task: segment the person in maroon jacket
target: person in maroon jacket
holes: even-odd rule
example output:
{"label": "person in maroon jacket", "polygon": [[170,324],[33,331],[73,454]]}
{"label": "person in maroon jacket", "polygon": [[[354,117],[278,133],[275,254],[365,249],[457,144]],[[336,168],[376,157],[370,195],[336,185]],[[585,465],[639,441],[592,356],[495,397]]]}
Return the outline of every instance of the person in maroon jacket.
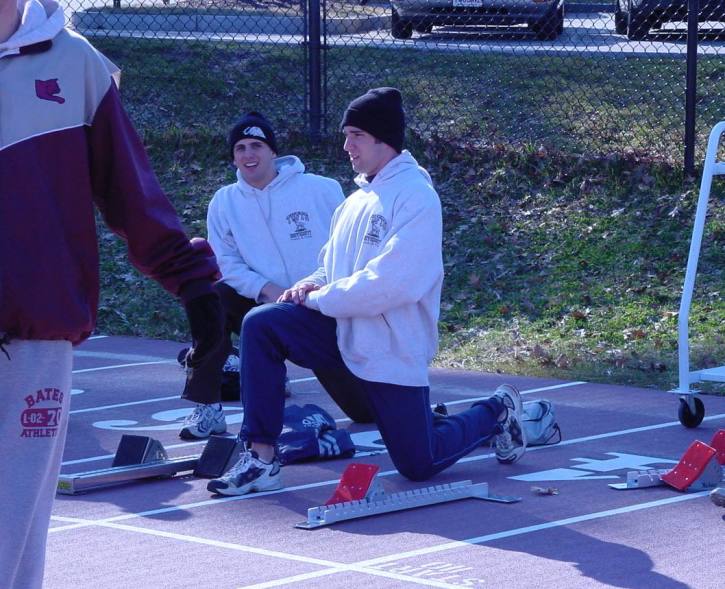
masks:
{"label": "person in maroon jacket", "polygon": [[94,204],[110,228],[127,242],[130,262],[140,271],[180,298],[186,309],[194,342],[186,364],[196,366],[222,341],[221,304],[211,286],[219,269],[207,243],[201,240],[191,243],[151,170],[142,145],[121,104],[113,76],[117,69],[82,37],[64,28],[64,13],[54,0],[0,0],[0,395],[0,472],[6,479],[0,487],[0,588],[11,589],[41,588],[47,532],[68,423],[71,385],[72,346],[84,341],[95,327],[99,294],[99,268]]}

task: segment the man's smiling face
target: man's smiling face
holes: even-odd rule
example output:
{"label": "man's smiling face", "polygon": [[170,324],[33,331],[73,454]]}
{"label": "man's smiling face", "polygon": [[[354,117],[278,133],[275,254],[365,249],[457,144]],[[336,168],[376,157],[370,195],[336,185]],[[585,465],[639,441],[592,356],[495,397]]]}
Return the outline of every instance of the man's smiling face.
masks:
{"label": "man's smiling face", "polygon": [[244,138],[235,143],[233,152],[234,154],[234,164],[239,170],[243,178],[247,183],[256,188],[261,189],[274,179],[277,173],[274,163],[276,155],[266,143],[260,140],[252,138]]}

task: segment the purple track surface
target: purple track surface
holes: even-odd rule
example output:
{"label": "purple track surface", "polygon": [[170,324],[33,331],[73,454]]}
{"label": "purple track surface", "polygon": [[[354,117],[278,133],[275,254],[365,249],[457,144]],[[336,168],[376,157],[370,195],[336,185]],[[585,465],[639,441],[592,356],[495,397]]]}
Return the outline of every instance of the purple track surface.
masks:
{"label": "purple track surface", "polygon": [[[725,427],[725,397],[703,396],[707,416],[698,429],[686,429],[677,421],[677,396],[658,391],[596,384],[434,369],[431,373],[431,402],[445,402],[453,413],[507,381],[519,387],[527,399],[546,398],[554,403],[565,440],[559,445],[531,449],[519,463],[499,466],[489,448],[481,448],[427,483],[413,483],[396,474],[387,453],[283,467],[284,489],[236,498],[214,498],[206,491],[206,481],[187,476],[143,481],[72,496],[58,495],[53,512],[47,552],[46,588],[222,588],[261,587],[390,588],[396,587],[577,588],[613,587],[671,589],[723,587],[725,576],[725,512],[710,502],[705,492],[681,493],[665,486],[616,492],[607,483],[622,482],[628,470],[670,467],[695,438],[708,443],[717,430]],[[176,362],[179,343],[99,336],[75,350],[71,424],[62,469],[65,474],[108,467],[122,433],[152,436],[160,440],[172,457],[201,453],[202,443],[185,443],[176,436],[182,419],[192,407],[179,399],[185,375]],[[379,464],[381,485],[390,493],[463,480],[489,483],[491,493],[522,496],[520,503],[502,504],[470,499],[345,522],[310,531],[292,527],[306,518],[306,509],[326,502],[344,469],[352,461]],[[325,408],[360,441],[370,444],[377,439],[367,426],[351,425],[308,372],[290,365],[293,393],[289,403],[315,403]],[[227,404],[226,411],[230,432],[237,433],[242,412],[237,404]],[[531,491],[532,486],[557,487],[559,495],[540,496]]]}

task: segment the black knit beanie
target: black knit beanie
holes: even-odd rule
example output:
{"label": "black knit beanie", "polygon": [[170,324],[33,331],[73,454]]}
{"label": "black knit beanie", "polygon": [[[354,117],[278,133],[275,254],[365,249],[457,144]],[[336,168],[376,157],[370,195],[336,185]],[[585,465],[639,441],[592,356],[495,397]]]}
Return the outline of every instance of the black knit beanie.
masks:
{"label": "black knit beanie", "polygon": [[353,126],[369,133],[377,139],[391,146],[400,154],[403,148],[405,121],[401,94],[398,89],[389,87],[382,87],[369,90],[363,95],[353,100],[344,113],[340,127],[340,131],[346,126]]}
{"label": "black knit beanie", "polygon": [[266,143],[275,154],[279,153],[276,142],[274,132],[268,120],[260,113],[252,110],[242,117],[235,125],[230,132],[228,137],[230,151],[232,159],[234,158],[234,146],[239,140],[247,138],[258,139]]}

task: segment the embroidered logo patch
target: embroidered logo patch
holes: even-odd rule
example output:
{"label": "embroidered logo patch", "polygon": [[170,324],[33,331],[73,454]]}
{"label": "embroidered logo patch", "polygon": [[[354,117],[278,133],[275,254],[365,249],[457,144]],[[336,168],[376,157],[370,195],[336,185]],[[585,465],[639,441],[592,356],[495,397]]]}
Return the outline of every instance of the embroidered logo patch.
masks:
{"label": "embroidered logo patch", "polygon": [[58,388],[42,388],[24,398],[27,407],[21,414],[21,422],[23,429],[20,437],[27,438],[39,438],[56,437],[60,423],[64,393]]}
{"label": "embroidered logo patch", "polygon": [[364,238],[364,243],[372,245],[378,245],[381,241],[381,234],[384,235],[387,231],[388,227],[387,220],[381,215],[376,214],[371,216],[368,230]]}
{"label": "embroidered logo patch", "polygon": [[243,134],[246,136],[252,136],[261,138],[266,139],[266,135],[264,133],[259,127],[254,126],[245,128]]}
{"label": "embroidered logo patch", "polygon": [[47,80],[35,80],[35,89],[37,97],[43,100],[52,101],[61,104],[65,103],[65,98],[58,95],[61,91],[60,87],[58,83],[58,79],[51,79]]}
{"label": "embroidered logo patch", "polygon": [[301,211],[296,211],[287,215],[286,219],[289,224],[294,226],[294,230],[290,235],[290,239],[295,240],[310,238],[311,236],[311,231],[306,227],[309,222],[309,217],[308,213]]}

